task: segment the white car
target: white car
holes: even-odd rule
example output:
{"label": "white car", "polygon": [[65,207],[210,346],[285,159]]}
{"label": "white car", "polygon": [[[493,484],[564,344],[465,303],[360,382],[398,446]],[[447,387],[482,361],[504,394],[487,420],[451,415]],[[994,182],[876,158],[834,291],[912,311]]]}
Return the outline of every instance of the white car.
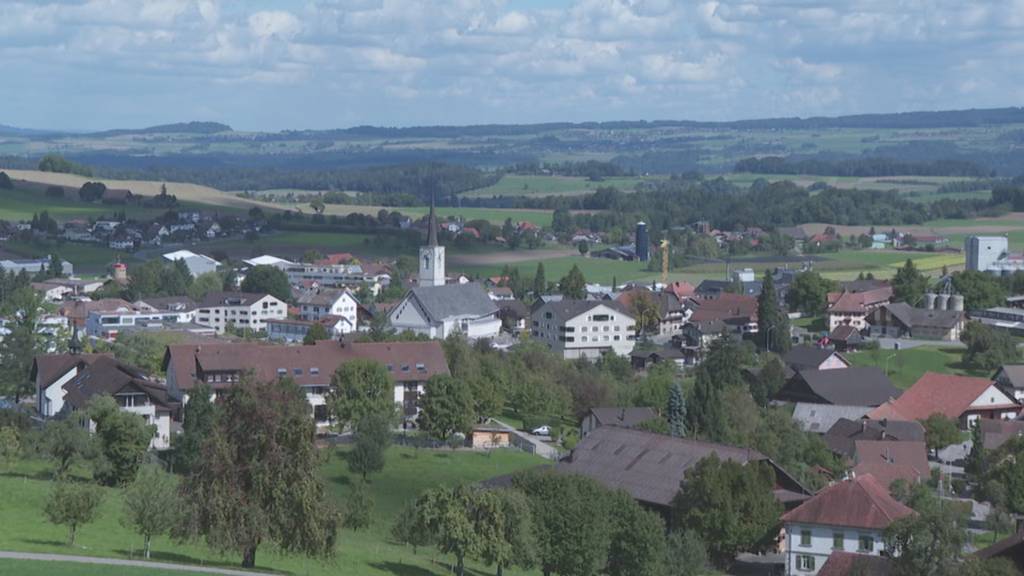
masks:
{"label": "white car", "polygon": [[532,435],[543,436],[550,436],[551,432],[549,425],[543,425],[531,431]]}

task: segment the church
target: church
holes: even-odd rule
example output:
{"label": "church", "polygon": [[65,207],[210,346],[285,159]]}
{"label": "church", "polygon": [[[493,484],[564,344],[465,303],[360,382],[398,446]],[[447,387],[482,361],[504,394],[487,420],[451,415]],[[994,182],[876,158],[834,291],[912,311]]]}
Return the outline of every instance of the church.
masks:
{"label": "church", "polygon": [[501,325],[496,304],[491,300],[483,286],[478,283],[447,283],[445,268],[445,247],[439,244],[437,236],[438,225],[436,218],[434,202],[432,197],[428,221],[428,233],[427,244],[419,249],[419,263],[418,286],[410,290],[389,314],[389,320],[393,328],[399,332],[408,331],[438,339],[443,339],[454,333],[461,333],[470,339],[495,338],[500,333]]}

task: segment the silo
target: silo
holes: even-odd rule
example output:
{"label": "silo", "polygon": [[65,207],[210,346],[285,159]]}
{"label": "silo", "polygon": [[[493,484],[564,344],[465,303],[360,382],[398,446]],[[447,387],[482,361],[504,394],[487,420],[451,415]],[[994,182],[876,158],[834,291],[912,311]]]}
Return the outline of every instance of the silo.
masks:
{"label": "silo", "polygon": [[925,293],[925,308],[929,310],[934,310],[936,301],[937,294],[933,293]]}
{"label": "silo", "polygon": [[939,294],[937,297],[934,309],[939,310],[946,310],[947,308],[950,295],[946,294]]}
{"label": "silo", "polygon": [[952,295],[949,300],[948,309],[956,311],[964,311],[964,297],[961,295]]}

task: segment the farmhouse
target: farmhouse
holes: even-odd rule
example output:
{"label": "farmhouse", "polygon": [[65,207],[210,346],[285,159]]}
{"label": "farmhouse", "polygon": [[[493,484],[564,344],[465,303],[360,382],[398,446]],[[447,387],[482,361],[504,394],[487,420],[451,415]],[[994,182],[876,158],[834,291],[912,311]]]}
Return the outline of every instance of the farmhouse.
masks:
{"label": "farmhouse", "polygon": [[299,312],[299,319],[307,321],[318,321],[328,316],[340,317],[343,322],[342,333],[354,332],[358,326],[358,310],[359,304],[350,291],[338,289],[320,289],[304,293],[298,298]]}
{"label": "farmhouse", "polygon": [[867,327],[867,317],[870,312],[891,300],[893,294],[891,286],[887,286],[858,292],[845,291],[841,292],[832,292],[827,295],[827,303],[826,314],[829,332],[842,325],[850,325],[858,330],[862,330]]}
{"label": "farmhouse", "polygon": [[783,358],[783,363],[791,374],[805,369],[820,370],[847,369],[851,364],[839,353],[828,349],[805,345],[800,345],[792,348]]}
{"label": "farmhouse", "polygon": [[897,399],[883,404],[868,414],[869,418],[875,420],[885,419],[920,420],[928,418],[931,414],[938,413],[958,421],[962,429],[967,430],[977,419],[1015,419],[1020,412],[1020,406],[990,379],[927,372]]}
{"label": "farmhouse", "polygon": [[919,339],[958,341],[965,322],[965,313],[960,310],[944,310],[915,308],[904,302],[882,304],[868,314],[867,321],[873,334],[895,337],[909,337]]}
{"label": "farmhouse", "polygon": [[900,395],[900,391],[878,367],[869,366],[865,367],[853,367],[837,370],[823,370],[805,369],[799,371],[789,379],[777,395],[775,399],[791,402],[803,402],[819,404],[831,404],[851,406],[878,406]]}
{"label": "farmhouse", "polygon": [[852,472],[858,476],[871,475],[881,484],[888,488],[895,480],[902,480],[910,484],[926,481],[930,475],[925,441],[922,439],[915,441],[881,440],[856,440],[853,460],[855,464]]}

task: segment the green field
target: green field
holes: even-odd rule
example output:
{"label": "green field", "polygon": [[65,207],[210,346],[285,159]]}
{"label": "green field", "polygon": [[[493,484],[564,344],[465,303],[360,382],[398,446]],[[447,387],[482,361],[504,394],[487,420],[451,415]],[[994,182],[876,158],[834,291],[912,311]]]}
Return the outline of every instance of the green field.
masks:
{"label": "green field", "polygon": [[[447,574],[446,558],[432,550],[421,549],[415,556],[411,549],[389,543],[387,535],[403,505],[423,490],[434,486],[473,482],[535,466],[546,461],[522,452],[509,450],[490,453],[439,451],[393,447],[388,451],[385,471],[371,477],[370,490],[375,502],[374,523],[368,530],[357,532],[343,530],[339,533],[336,557],[327,563],[296,557],[282,557],[263,545],[257,553],[257,568],[311,576],[343,574],[347,576],[427,576]],[[46,522],[41,512],[50,488],[47,466],[37,461],[21,461],[11,471],[0,476],[0,493],[4,494],[0,515],[0,549],[29,552],[45,552],[121,558],[136,557],[142,540],[119,523],[120,510],[117,491],[108,488],[99,521],[81,528],[74,549],[65,545],[66,529]],[[218,556],[200,543],[179,544],[162,537],[154,540],[152,560],[237,568],[240,558]],[[331,498],[341,504],[356,480],[348,471],[342,457],[334,453],[321,470]],[[493,572],[470,563],[470,567],[489,573]]]}
{"label": "green field", "polygon": [[606,187],[614,187],[627,192],[633,191],[636,185],[641,182],[657,180],[659,178],[629,177],[618,177],[608,178],[598,181],[591,181],[583,177],[530,175],[520,175],[510,174],[504,176],[496,183],[487,187],[467,192],[461,195],[467,197],[527,196],[578,195],[594,192],[597,188]]}
{"label": "green field", "polygon": [[[45,210],[59,223],[74,219],[95,219],[112,218],[114,213],[124,211],[128,218],[143,220],[158,217],[167,211],[162,208],[149,208],[131,203],[123,205],[107,205],[99,203],[89,203],[66,199],[59,199],[48,197],[44,194],[22,190],[2,190],[0,194],[0,220],[16,221],[31,220],[32,216]],[[241,209],[227,206],[206,204],[193,202],[179,202],[179,210],[213,211],[236,214],[246,212]]]}
{"label": "green field", "polygon": [[109,566],[66,562],[15,560],[0,559],[0,574],[6,575],[29,576],[109,576],[113,574],[120,576],[203,576],[204,572],[187,572],[176,570],[160,569],[144,567]]}
{"label": "green field", "polygon": [[974,376],[989,376],[986,372],[966,369],[961,364],[962,348],[943,346],[937,344],[936,346],[924,346],[896,351],[886,350],[863,351],[844,354],[854,366],[875,366],[887,370],[890,378],[896,386],[902,389],[908,388],[927,371]]}

